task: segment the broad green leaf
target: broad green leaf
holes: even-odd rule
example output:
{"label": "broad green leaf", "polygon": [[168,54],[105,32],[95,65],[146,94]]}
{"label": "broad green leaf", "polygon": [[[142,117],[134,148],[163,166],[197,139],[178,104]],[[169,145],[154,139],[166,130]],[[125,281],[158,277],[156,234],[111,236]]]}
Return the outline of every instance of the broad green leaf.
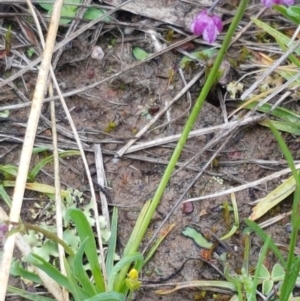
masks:
{"label": "broad green leaf", "polygon": [[300,23],[300,7],[296,6],[291,6],[287,8],[287,13],[290,17],[297,18],[295,19],[299,22],[297,23]]}
{"label": "broad green leaf", "polygon": [[[83,17],[84,18],[90,20],[94,20],[99,18],[105,14],[107,13],[107,11],[103,9],[101,9],[90,7],[89,9],[88,7]],[[106,22],[110,22],[111,20],[109,16],[108,16],[102,21]]]}
{"label": "broad green leaf", "polygon": [[285,6],[281,5],[274,5],[272,8],[276,10],[286,17],[288,19],[295,23],[297,25],[299,25],[300,24],[300,20],[299,19],[292,16],[288,14],[287,9],[289,9]]}
{"label": "broad green leaf", "polygon": [[85,251],[96,285],[99,291],[105,291],[105,286],[103,276],[100,267],[97,254],[97,249],[94,234],[92,229],[89,224],[87,219],[84,214],[81,210],[72,208],[72,209],[67,210],[66,217],[67,221],[70,218],[75,223],[78,234],[82,244],[86,238],[88,239]]}
{"label": "broad green leaf", "polygon": [[74,258],[74,260],[72,266],[73,273],[78,281],[83,290],[85,291],[89,298],[95,295],[99,292],[92,283],[85,270],[83,264],[83,260],[84,250],[85,250],[88,238],[86,238],[82,244],[80,246]]}
{"label": "broad green leaf", "polygon": [[132,53],[135,59],[140,60],[140,61],[146,59],[150,54],[146,52],[146,51],[139,47],[133,47],[132,49]]}
{"label": "broad green leaf", "polygon": [[7,286],[7,291],[11,293],[15,294],[23,298],[34,301],[55,301],[55,299],[50,298],[42,296],[43,295],[39,295],[36,293],[29,293],[29,292],[22,289],[17,288],[12,286]]}
{"label": "broad green leaf", "polygon": [[195,243],[199,246],[203,248],[209,249],[212,248],[213,244],[212,243],[207,241],[202,235],[202,234],[197,231],[193,228],[189,227],[186,227],[182,232],[183,235],[194,240]]}

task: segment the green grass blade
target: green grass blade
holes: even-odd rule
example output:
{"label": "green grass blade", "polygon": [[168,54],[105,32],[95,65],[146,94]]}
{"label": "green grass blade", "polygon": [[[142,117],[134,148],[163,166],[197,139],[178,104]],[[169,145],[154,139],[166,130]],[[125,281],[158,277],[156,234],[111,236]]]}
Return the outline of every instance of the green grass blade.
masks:
{"label": "green grass blade", "polygon": [[[42,284],[42,281],[39,276],[35,273],[31,272],[27,269],[24,269],[20,261],[18,260],[14,260],[11,265],[10,272],[10,274],[16,277],[17,276],[18,276],[31,281],[34,283],[38,284]],[[1,257],[1,252],[0,255]]]}
{"label": "green grass blade", "polygon": [[11,165],[0,165],[0,174],[1,172],[4,176],[6,178],[10,177],[11,178],[16,178],[18,170],[18,167]]}
{"label": "green grass blade", "polygon": [[[280,107],[276,107],[275,109],[271,111],[272,106],[274,105],[267,103],[257,108],[257,111],[269,114],[273,116],[292,123],[300,123],[300,115],[297,114],[287,109]],[[256,107],[259,103],[258,101],[253,101],[247,105],[243,106],[244,102],[245,103],[249,101],[236,101],[236,103],[241,105],[243,108],[252,109]]]}
{"label": "green grass blade", "polygon": [[6,204],[10,209],[11,205],[11,200],[9,196],[4,188],[4,186],[2,185],[0,185],[0,196],[5,202]]}
{"label": "green grass blade", "polygon": [[49,277],[50,277],[59,285],[66,288],[67,290],[71,291],[71,287],[68,280],[66,276],[65,276],[61,273],[52,265],[39,256],[35,254],[30,254],[26,257],[26,261],[31,264],[45,272]]}
{"label": "green grass blade", "polygon": [[[261,239],[261,240],[265,242],[268,238],[268,235],[254,222],[248,219],[246,219],[244,220],[248,227],[250,227]],[[272,250],[275,255],[279,260],[281,265],[284,267],[286,267],[286,263],[280,251],[273,241],[271,240],[269,244],[269,248]]]}
{"label": "green grass blade", "polygon": [[[209,73],[206,81],[203,87],[188,119],[181,134],[181,136],[177,144],[166,168],[163,176],[156,191],[149,207],[145,215],[142,225],[138,230],[136,226],[135,227],[126,248],[126,253],[124,252],[124,256],[135,253],[138,249],[149,225],[155,211],[168,184],[173,171],[177,163],[188,137],[190,132],[198,117],[206,98],[215,82],[216,76],[218,75],[221,64],[226,53],[230,45],[231,40],[243,16],[249,2],[249,0],[241,0],[230,25],[227,31],[221,47],[218,52],[214,64]],[[127,271],[125,267],[119,274],[117,283],[121,283],[126,277]],[[135,234],[135,239],[132,238]],[[116,291],[120,291],[117,288]]]}
{"label": "green grass blade", "polygon": [[286,272],[281,288],[280,300],[283,301],[287,300],[295,285],[300,266],[300,258],[294,255],[297,242],[298,232],[300,228],[299,217],[299,212],[298,205],[299,207],[300,189],[300,181],[299,174],[295,167],[293,158],[288,148],[280,134],[274,127],[270,121],[270,127],[278,143],[291,170],[296,183],[296,186],[294,194],[293,203],[291,223],[292,225],[292,230],[290,238],[289,250],[286,268]]}
{"label": "green grass blade", "polygon": [[85,251],[86,255],[88,259],[95,282],[97,287],[100,292],[104,292],[105,288],[104,279],[100,267],[97,254],[97,249],[93,231],[89,224],[87,219],[82,211],[78,209],[71,209],[67,211],[66,216],[71,218],[74,223],[82,244],[86,238],[88,239]]}
{"label": "green grass blade", "polygon": [[68,282],[69,282],[70,290],[69,290],[72,294],[73,297],[75,301],[81,301],[86,299],[90,296],[85,292],[84,292],[82,288],[78,286],[77,280],[70,267],[68,262],[64,257],[64,264],[67,276]]}
{"label": "green grass blade", "polygon": [[100,293],[92,283],[87,274],[83,266],[83,256],[86,246],[88,238],[86,238],[83,243],[82,242],[76,253],[72,266],[72,271],[79,283],[79,284],[88,297],[91,297],[99,293]]}
{"label": "green grass blade", "polygon": [[[34,181],[37,175],[44,166],[49,163],[53,161],[53,155],[51,155],[42,160],[29,172],[28,177],[28,178],[30,181]],[[79,151],[71,150],[69,151],[60,152],[59,155],[60,158],[72,156],[76,156],[80,155],[80,153]]]}
{"label": "green grass blade", "polygon": [[107,255],[106,262],[106,266],[107,276],[109,277],[111,273],[113,266],[114,262],[114,258],[116,250],[117,235],[118,219],[118,208],[114,206],[113,211],[111,223],[111,235],[109,241]]}
{"label": "green grass blade", "polygon": [[[276,39],[276,41],[279,41],[285,45],[289,47],[293,46],[294,45],[290,45],[290,38],[286,36],[269,25],[257,19],[253,18],[252,19],[253,23],[265,31]],[[299,55],[300,55],[300,47],[295,50],[295,53]]]}
{"label": "green grass blade", "polygon": [[10,286],[7,286],[7,290],[8,292],[16,294],[21,297],[29,300],[36,301],[55,301],[55,299],[50,298],[39,295],[38,295],[35,293],[30,293],[26,291],[25,290]]}
{"label": "green grass blade", "polygon": [[250,293],[248,296],[248,301],[256,301],[256,289],[258,284],[258,280],[260,273],[261,268],[266,257],[267,253],[271,240],[270,236],[267,236],[267,238],[264,244],[257,263],[255,271],[255,274],[253,278],[252,284],[252,288]]}
{"label": "green grass blade", "polygon": [[125,296],[119,293],[115,292],[104,292],[106,293],[102,293],[88,299],[84,300],[85,301],[125,301]]}
{"label": "green grass blade", "polygon": [[300,266],[300,257],[293,257],[293,259],[290,269],[288,266],[288,268],[285,275],[284,280],[281,286],[280,297],[280,301],[284,301],[289,300],[290,295],[294,289],[297,278],[299,276]]}
{"label": "green grass blade", "polygon": [[[144,256],[140,253],[136,252],[136,253],[126,256],[127,257],[121,259],[113,268],[110,274],[108,281],[108,292],[113,291],[114,285],[118,284],[118,287],[120,287],[120,283],[117,283],[115,283],[116,277],[120,271],[122,269],[127,266],[129,267],[130,264],[135,263],[134,267],[139,272],[143,265],[144,260],[143,257]],[[126,293],[122,291],[121,293],[127,294]],[[124,283],[122,283],[121,284],[122,287]]]}
{"label": "green grass blade", "polygon": [[[292,134],[296,135],[300,135],[300,124],[298,123],[293,123],[285,121],[273,121],[273,120],[271,121],[274,128],[280,131],[283,131]],[[260,124],[269,127],[270,127],[270,120],[263,120],[258,123]]]}

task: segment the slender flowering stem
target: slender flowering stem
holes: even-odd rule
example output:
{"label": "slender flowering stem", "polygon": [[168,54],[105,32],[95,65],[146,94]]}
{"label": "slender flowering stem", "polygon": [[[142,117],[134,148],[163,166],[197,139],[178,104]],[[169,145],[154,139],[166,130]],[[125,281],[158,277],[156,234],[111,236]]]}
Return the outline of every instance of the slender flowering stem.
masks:
{"label": "slender flowering stem", "polygon": [[[199,114],[205,100],[209,92],[215,81],[216,74],[219,70],[220,66],[230,44],[230,42],[241,19],[246,9],[249,0],[241,0],[238,8],[225,37],[221,48],[219,51],[214,64],[210,72],[205,84],[201,90],[201,92],[184,128],[182,133],[167,167],[149,207],[144,216],[143,223],[139,225],[139,229],[133,229],[132,233],[137,234],[134,238],[130,236],[131,246],[127,245],[124,251],[124,254],[129,255],[137,251],[139,247],[156,209],[167,186],[172,173],[177,163],[187,139],[190,132]],[[118,276],[118,280],[125,278],[128,271],[127,269],[122,269]]]}
{"label": "slender flowering stem", "polygon": [[221,0],[215,0],[212,4],[211,6],[207,11],[208,14],[212,14],[215,8],[220,1]]}

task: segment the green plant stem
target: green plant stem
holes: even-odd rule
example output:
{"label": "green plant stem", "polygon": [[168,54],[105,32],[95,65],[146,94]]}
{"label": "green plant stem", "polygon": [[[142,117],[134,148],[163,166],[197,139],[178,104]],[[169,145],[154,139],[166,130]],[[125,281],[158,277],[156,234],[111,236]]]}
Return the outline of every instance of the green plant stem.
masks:
{"label": "green plant stem", "polygon": [[[137,251],[148,227],[154,213],[159,203],[173,171],[177,163],[187,139],[190,132],[199,114],[205,100],[211,88],[215,83],[215,79],[232,38],[248,4],[249,0],[241,0],[239,6],[225,37],[222,45],[219,51],[213,66],[196,102],[174,151],[158,187],[143,221],[143,223],[138,232],[138,235],[132,239],[132,237],[128,240],[131,242],[127,244],[124,253],[124,257]],[[117,283],[119,284],[122,282],[121,279],[125,279],[127,270],[123,269],[119,275]],[[121,288],[118,285],[117,290]]]}
{"label": "green plant stem", "polygon": [[62,240],[54,233],[47,230],[39,226],[24,222],[23,224],[26,229],[34,230],[35,231],[43,234],[44,236],[62,246],[68,255],[73,256],[75,255],[72,249]]}

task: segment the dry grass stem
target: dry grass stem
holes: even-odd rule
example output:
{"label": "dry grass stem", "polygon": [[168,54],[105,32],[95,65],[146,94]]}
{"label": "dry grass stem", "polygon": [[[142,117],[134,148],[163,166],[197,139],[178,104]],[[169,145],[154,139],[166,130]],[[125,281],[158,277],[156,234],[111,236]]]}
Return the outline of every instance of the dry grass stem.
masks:
{"label": "dry grass stem", "polygon": [[[101,145],[99,144],[95,144],[94,147],[94,153],[96,166],[97,178],[97,182],[104,190],[107,185],[107,182],[105,172],[103,158],[102,154]],[[104,193],[100,190],[99,192],[100,196],[102,213],[106,220],[108,229],[110,229],[110,218],[108,206],[107,199]]]}
{"label": "dry grass stem", "polygon": [[[53,7],[53,12],[47,38],[46,45],[38,75],[37,82],[33,97],[32,106],[30,113],[23,146],[20,161],[13,197],[12,204],[10,212],[9,221],[13,223],[17,223],[19,222],[25,188],[34,142],[42,105],[42,101],[46,87],[54,46],[60,18],[60,14],[63,3],[63,0],[58,0]],[[10,235],[5,242],[3,249],[3,254],[0,265],[0,300],[5,301],[6,289],[8,281],[10,268],[15,242],[15,235]]]}
{"label": "dry grass stem", "polygon": [[[231,188],[226,190],[200,197],[188,199],[183,202],[191,202],[198,201],[206,199],[215,198],[219,197],[236,192],[249,188],[254,187],[261,184],[280,177],[284,175],[288,174],[291,172],[290,168],[286,168],[280,171],[279,171],[267,176],[255,181],[250,182],[246,184]],[[300,169],[300,164],[296,164],[295,167],[297,170]]]}
{"label": "dry grass stem", "polygon": [[[202,136],[219,131],[230,129],[236,126],[236,125],[241,126],[252,124],[261,120],[261,116],[255,116],[257,117],[252,117],[244,118],[240,121],[233,121],[219,125],[203,128],[196,130],[190,132],[189,137],[189,138]],[[178,141],[181,135],[182,134],[178,134],[170,136],[154,139],[150,141],[142,142],[132,146],[125,151],[125,154],[127,154],[150,148],[157,146],[162,145],[169,143]]]}

